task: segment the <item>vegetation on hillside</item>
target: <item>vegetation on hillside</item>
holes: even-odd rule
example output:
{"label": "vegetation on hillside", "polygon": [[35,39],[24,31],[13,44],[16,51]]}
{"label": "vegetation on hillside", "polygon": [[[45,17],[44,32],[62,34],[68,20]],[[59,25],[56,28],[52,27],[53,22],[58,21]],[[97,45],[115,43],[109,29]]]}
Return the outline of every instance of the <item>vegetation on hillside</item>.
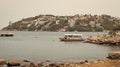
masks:
{"label": "vegetation on hillside", "polygon": [[109,31],[111,30],[116,32],[120,31],[120,18],[112,17],[109,15],[104,15],[106,14],[100,15],[90,15],[92,14],[84,15],[79,15],[77,14],[73,16],[62,16],[46,15],[40,15],[33,17],[25,18],[19,21],[13,23],[2,29],[2,30],[6,30],[21,31],[60,31],[58,32],[65,31],[79,31],[77,32],[82,31]]}

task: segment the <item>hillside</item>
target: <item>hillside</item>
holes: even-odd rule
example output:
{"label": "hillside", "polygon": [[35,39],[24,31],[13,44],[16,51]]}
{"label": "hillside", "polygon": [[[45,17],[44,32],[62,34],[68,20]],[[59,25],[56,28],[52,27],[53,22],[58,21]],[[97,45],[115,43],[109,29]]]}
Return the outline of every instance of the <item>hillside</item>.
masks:
{"label": "hillside", "polygon": [[2,30],[19,31],[55,31],[59,32],[68,31],[79,31],[77,32],[82,31],[107,31],[112,29],[116,27],[120,30],[120,18],[114,17],[109,16],[111,15],[90,15],[92,14],[84,15],[79,15],[77,14],[73,16],[62,16],[46,15],[41,15],[33,17],[26,18],[19,21],[13,23],[9,23],[9,25],[8,26],[3,28]]}

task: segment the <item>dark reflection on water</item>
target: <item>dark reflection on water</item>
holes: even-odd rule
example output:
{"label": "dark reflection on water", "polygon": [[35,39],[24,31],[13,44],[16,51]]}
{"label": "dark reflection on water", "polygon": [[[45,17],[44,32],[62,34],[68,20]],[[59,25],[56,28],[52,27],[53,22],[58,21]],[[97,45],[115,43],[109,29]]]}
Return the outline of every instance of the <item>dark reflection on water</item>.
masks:
{"label": "dark reflection on water", "polygon": [[[69,61],[74,61],[89,60],[102,59],[107,57],[108,52],[113,51],[120,50],[120,46],[112,46],[98,45],[86,43],[80,42],[61,42],[59,41],[59,37],[63,37],[65,33],[74,33],[74,32],[15,32],[15,36],[13,37],[0,37],[0,57],[10,60],[10,59],[25,60],[23,59],[38,60],[52,60]],[[76,32],[75,33],[79,33],[83,34],[83,37],[86,38],[90,36],[93,36],[102,35],[106,33],[96,32]]]}

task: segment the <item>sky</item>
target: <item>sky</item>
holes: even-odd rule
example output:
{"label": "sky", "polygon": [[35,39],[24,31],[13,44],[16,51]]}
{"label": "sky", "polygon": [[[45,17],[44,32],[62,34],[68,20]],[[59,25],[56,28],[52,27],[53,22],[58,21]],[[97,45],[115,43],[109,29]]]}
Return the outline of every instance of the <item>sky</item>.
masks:
{"label": "sky", "polygon": [[81,14],[79,15],[84,14],[100,15],[105,14],[110,15],[116,17],[120,17],[120,0],[0,0],[0,29],[1,29],[9,24],[9,21],[15,22],[24,18],[38,16],[36,15],[45,14],[61,15],[63,16],[70,15]]}

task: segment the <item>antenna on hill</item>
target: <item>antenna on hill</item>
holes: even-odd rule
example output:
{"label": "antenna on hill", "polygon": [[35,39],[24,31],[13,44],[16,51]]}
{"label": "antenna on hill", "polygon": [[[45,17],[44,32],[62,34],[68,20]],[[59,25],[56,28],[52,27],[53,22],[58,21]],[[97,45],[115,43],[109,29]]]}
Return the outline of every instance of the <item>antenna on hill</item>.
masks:
{"label": "antenna on hill", "polygon": [[13,21],[9,21],[9,30],[11,30],[12,22]]}
{"label": "antenna on hill", "polygon": [[12,24],[12,21],[9,21],[9,26],[13,25]]}

